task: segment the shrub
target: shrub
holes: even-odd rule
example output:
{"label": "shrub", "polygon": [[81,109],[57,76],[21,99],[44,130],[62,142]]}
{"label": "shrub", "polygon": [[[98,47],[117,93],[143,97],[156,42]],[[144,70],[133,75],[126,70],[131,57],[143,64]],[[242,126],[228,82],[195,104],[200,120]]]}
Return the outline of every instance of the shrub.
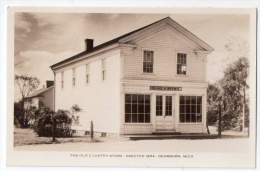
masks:
{"label": "shrub", "polygon": [[55,122],[55,128],[56,126],[55,132],[55,136],[58,137],[65,137],[72,136],[71,126],[72,122],[72,118],[70,117],[69,116],[70,112],[67,110],[59,110],[53,115],[53,119]]}
{"label": "shrub", "polygon": [[43,107],[35,111],[35,116],[37,116],[33,125],[32,123],[32,127],[36,133],[40,136],[52,136],[52,127],[53,121],[52,117],[54,113],[54,112],[47,107]]}
{"label": "shrub", "polygon": [[80,118],[74,114],[82,109],[78,108],[74,111],[64,110],[58,110],[56,113],[51,110],[47,107],[42,107],[38,109],[34,108],[30,108],[29,112],[30,111],[28,116],[30,121],[30,125],[39,136],[45,136],[49,137],[52,136],[52,130],[53,124],[54,122],[55,132],[55,137],[67,137],[72,136],[72,132],[71,127],[73,120]]}

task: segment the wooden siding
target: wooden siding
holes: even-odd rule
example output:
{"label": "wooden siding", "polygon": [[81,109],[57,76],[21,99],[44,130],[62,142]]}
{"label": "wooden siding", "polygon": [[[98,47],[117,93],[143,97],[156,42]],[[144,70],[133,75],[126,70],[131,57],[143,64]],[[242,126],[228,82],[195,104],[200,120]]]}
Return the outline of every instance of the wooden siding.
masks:
{"label": "wooden siding", "polygon": [[54,109],[53,104],[53,99],[54,101],[53,97],[54,89],[53,88],[51,89],[45,93],[44,93],[42,98],[40,98],[40,101],[46,106],[53,110]]}
{"label": "wooden siding", "polygon": [[[94,125],[94,131],[99,132],[118,133],[119,131],[120,89],[120,54],[118,50],[115,52],[109,52],[105,54],[98,56],[94,58],[84,60],[79,63],[68,66],[65,69],[59,70],[64,72],[64,89],[61,89],[61,72],[56,73],[55,92],[55,110],[62,109],[68,109],[75,104],[84,110],[79,114],[80,118],[79,126],[75,127],[75,129],[82,130],[90,130],[90,122],[93,121]],[[106,81],[101,81],[101,72],[102,66],[101,59],[103,59],[106,58]],[[76,67],[76,85],[74,88],[72,85],[72,68]],[[86,80],[85,76],[87,63],[89,63],[89,83],[90,84],[86,85]]]}
{"label": "wooden siding", "polygon": [[205,130],[206,130],[205,128],[205,124],[194,124],[190,123],[188,124],[179,124],[176,130],[177,132],[188,133],[206,133]]}
{"label": "wooden siding", "polygon": [[[197,55],[194,51],[200,49],[193,49],[184,43],[180,40],[173,36],[173,33],[171,33],[167,30],[163,30],[153,36],[143,40],[137,43],[138,47],[132,50],[132,54],[125,55],[124,60],[124,79],[134,79],[157,80],[184,81],[204,82],[204,63],[203,59],[204,59],[202,55]],[[155,60],[154,69],[154,74],[143,74],[143,50],[150,50],[154,51]],[[187,53],[187,76],[178,76],[176,72],[177,72],[176,58],[177,52]]]}

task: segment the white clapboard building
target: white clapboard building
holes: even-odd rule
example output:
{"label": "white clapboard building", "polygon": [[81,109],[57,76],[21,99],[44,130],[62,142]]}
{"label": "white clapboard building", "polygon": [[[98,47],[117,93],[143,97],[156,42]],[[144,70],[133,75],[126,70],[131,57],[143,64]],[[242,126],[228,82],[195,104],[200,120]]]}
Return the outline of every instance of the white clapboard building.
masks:
{"label": "white clapboard building", "polygon": [[207,79],[207,55],[213,51],[213,48],[200,39],[170,18],[168,17],[129,33],[97,46],[93,47],[94,39],[85,39],[86,50],[76,55],[51,66],[55,76],[55,87],[54,98],[55,110],[62,109],[67,109],[76,104],[82,109],[79,120],[79,124],[73,127],[75,130],[90,131],[90,122],[93,121],[95,132],[115,134],[119,135],[134,134],[151,134],[156,132],[173,131],[184,133],[206,133],[206,106],[207,88],[208,84]]}

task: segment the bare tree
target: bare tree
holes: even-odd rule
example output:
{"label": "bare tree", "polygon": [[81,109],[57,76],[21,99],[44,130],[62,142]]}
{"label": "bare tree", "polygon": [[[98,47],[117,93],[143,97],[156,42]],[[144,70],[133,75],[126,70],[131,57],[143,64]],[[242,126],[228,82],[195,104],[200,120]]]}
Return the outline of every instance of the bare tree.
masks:
{"label": "bare tree", "polygon": [[21,76],[15,75],[15,82],[18,87],[22,97],[22,100],[24,100],[24,98],[37,89],[40,83],[40,80],[38,78],[26,75],[19,75]]}

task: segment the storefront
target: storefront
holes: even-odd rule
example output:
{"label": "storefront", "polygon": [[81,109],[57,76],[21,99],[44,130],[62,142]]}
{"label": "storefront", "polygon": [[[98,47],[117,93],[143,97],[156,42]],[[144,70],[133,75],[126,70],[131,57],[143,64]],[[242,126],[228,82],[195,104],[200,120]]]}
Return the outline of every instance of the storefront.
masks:
{"label": "storefront", "polygon": [[[161,132],[166,131],[177,132],[202,133],[206,132],[206,83],[169,82],[165,82],[163,86],[159,85],[151,85],[146,81],[139,81],[135,82],[124,82],[124,93],[122,93],[124,107],[124,115],[121,126],[123,126],[122,130],[124,134],[150,134],[156,132]],[[152,84],[157,84],[153,82]]]}

